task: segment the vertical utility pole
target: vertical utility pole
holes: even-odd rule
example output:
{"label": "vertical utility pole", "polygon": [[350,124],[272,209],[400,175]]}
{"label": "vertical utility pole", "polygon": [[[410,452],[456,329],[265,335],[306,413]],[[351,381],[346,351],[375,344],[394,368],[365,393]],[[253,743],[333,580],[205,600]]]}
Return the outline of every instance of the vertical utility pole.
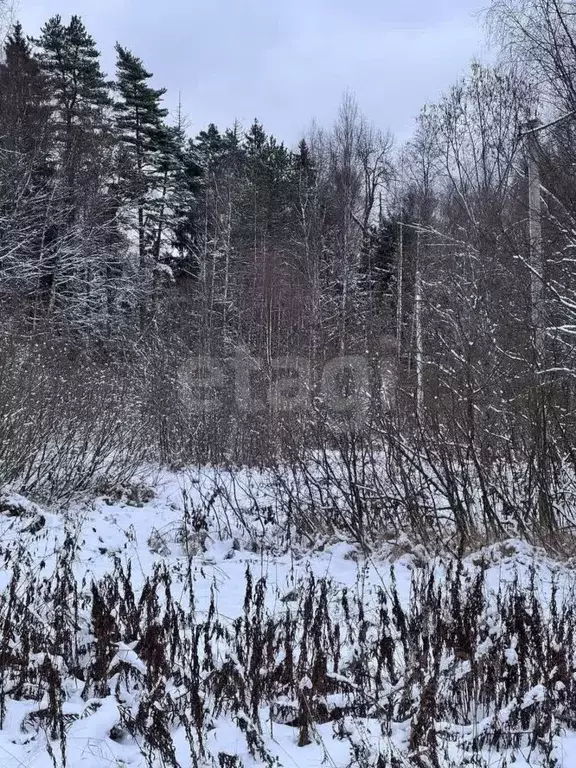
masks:
{"label": "vertical utility pole", "polygon": [[538,495],[538,512],[540,522],[544,530],[551,531],[554,526],[554,512],[549,496],[549,457],[547,433],[547,397],[545,389],[545,380],[541,373],[545,365],[545,342],[543,296],[544,262],[542,253],[540,160],[537,133],[541,128],[540,120],[534,119],[527,123],[524,135],[526,139],[528,167],[529,205],[529,232],[531,287],[531,319],[533,338],[534,412],[534,442],[536,450],[536,460]]}
{"label": "vertical utility pole", "polygon": [[416,391],[416,415],[419,422],[422,422],[424,400],[423,381],[423,363],[424,359],[422,325],[422,280],[420,264],[420,245],[421,235],[419,227],[417,233],[416,263],[415,282],[415,341],[416,345],[415,358],[417,386]]}
{"label": "vertical utility pole", "polygon": [[397,291],[396,324],[396,347],[397,365],[399,369],[402,345],[402,327],[403,305],[403,225],[401,221],[399,224],[399,244],[397,270]]}
{"label": "vertical utility pole", "polygon": [[537,118],[527,122],[525,135],[527,148],[528,160],[529,210],[529,234],[531,278],[531,316],[533,331],[534,357],[535,371],[540,370],[544,364],[545,340],[543,317],[543,290],[544,268],[542,252],[541,213],[541,188],[538,139],[536,133],[540,126],[540,122]]}

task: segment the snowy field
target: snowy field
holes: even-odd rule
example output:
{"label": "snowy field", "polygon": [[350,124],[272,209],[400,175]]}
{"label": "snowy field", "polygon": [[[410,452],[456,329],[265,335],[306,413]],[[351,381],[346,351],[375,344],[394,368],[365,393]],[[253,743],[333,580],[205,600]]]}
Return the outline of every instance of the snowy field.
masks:
{"label": "snowy field", "polygon": [[[155,477],[154,487],[48,511],[12,493],[0,497],[0,571],[1,767],[217,766],[221,768],[275,765],[287,768],[417,766],[576,766],[575,705],[574,599],[575,574],[570,563],[559,564],[516,540],[495,545],[456,563],[432,557],[405,541],[383,543],[381,552],[366,557],[351,544],[326,541],[314,549],[285,539],[271,509],[267,523],[253,513],[253,491],[246,496],[245,516],[237,517],[244,502],[237,487],[234,512],[222,497],[214,498],[211,471]],[[266,481],[262,478],[261,500],[266,509]]]}

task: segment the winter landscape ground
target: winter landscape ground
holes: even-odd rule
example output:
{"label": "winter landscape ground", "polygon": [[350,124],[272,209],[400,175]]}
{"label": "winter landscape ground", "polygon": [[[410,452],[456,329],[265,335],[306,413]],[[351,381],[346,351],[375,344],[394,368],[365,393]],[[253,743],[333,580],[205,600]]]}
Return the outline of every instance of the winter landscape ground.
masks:
{"label": "winter landscape ground", "polygon": [[[295,538],[289,545],[274,512],[265,476],[246,472],[236,476],[204,471],[155,475],[152,485],[137,484],[112,497],[100,497],[52,513],[13,493],[0,496],[0,670],[0,763],[4,768],[66,766],[219,766],[377,767],[392,766],[571,766],[576,759],[575,569],[572,561],[558,562],[536,549],[511,538],[460,559],[436,556],[405,539],[383,542],[379,550],[366,553],[350,543],[318,540],[314,547]],[[222,500],[222,488],[235,485],[236,508]]]}
{"label": "winter landscape ground", "polygon": [[[361,66],[360,94],[384,102],[380,84],[407,93],[406,66],[434,58],[425,41],[433,38],[441,71],[454,52],[441,18],[460,11],[464,0],[237,2],[189,3],[75,1],[65,18],[50,0],[19,20],[15,1],[0,0],[0,768],[560,768],[576,764],[576,0],[492,0],[483,18],[491,55],[428,94],[406,142],[362,113],[341,55]],[[306,91],[321,96],[336,83],[343,93],[332,122],[305,117],[301,136],[292,141],[272,112],[280,104],[299,121]],[[186,105],[182,84],[202,82],[219,109],[208,116],[196,100]],[[255,118],[247,90],[258,82],[266,124]],[[161,36],[179,63],[171,78],[158,51]],[[283,90],[276,56],[289,58],[290,91]],[[226,112],[235,89],[247,124]],[[401,64],[392,41],[415,40]],[[310,58],[295,66],[303,38],[310,44]],[[433,87],[425,66],[416,74],[423,87]],[[380,106],[396,115],[397,97]]]}

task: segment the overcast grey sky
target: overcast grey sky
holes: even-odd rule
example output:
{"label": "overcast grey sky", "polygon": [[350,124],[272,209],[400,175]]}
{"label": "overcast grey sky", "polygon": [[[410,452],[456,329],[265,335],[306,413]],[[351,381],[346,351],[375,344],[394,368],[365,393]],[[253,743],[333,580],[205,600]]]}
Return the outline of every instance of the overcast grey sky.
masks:
{"label": "overcast grey sky", "polygon": [[380,128],[389,128],[400,138],[407,138],[422,104],[435,98],[466,70],[471,57],[483,54],[483,34],[477,14],[488,0],[252,0],[33,0],[20,0],[19,16],[28,34],[36,34],[46,19],[57,12],[67,19],[71,13],[79,14],[98,43],[107,72],[114,74],[114,44],[117,40],[140,56],[155,76],[154,85],[168,87],[167,106],[176,106],[179,90],[194,133],[212,121],[225,128],[236,118],[248,125],[256,115],[272,133],[292,146],[315,117],[321,125],[331,125],[344,89],[354,91],[364,113]]}

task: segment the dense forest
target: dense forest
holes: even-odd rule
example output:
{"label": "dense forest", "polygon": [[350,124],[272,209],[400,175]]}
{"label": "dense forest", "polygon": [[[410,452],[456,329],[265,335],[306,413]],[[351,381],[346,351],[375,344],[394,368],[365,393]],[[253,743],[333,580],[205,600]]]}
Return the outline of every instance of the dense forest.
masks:
{"label": "dense forest", "polygon": [[[343,461],[344,495],[358,536],[373,518],[436,526],[441,513],[433,501],[439,494],[449,501],[462,541],[480,525],[498,531],[507,517],[530,534],[560,532],[573,514],[575,446],[576,216],[574,145],[576,138],[576,28],[570,2],[496,0],[484,19],[499,54],[494,65],[472,64],[468,74],[420,112],[414,137],[404,146],[366,120],[352,94],[345,94],[332,129],[313,127],[295,148],[288,148],[261,125],[208,126],[196,136],[189,135],[185,104],[173,115],[163,107],[164,92],[138,55],[117,43],[115,76],[103,73],[97,45],[79,17],[49,19],[35,38],[15,23],[7,34],[0,79],[0,480],[45,498],[58,498],[122,478],[145,460],[176,466],[192,462],[275,467],[279,461],[326,466],[326,456],[335,451]],[[301,407],[287,407],[283,394],[297,375],[306,382]],[[387,491],[373,455],[385,450]],[[420,515],[424,497],[431,517]]]}

